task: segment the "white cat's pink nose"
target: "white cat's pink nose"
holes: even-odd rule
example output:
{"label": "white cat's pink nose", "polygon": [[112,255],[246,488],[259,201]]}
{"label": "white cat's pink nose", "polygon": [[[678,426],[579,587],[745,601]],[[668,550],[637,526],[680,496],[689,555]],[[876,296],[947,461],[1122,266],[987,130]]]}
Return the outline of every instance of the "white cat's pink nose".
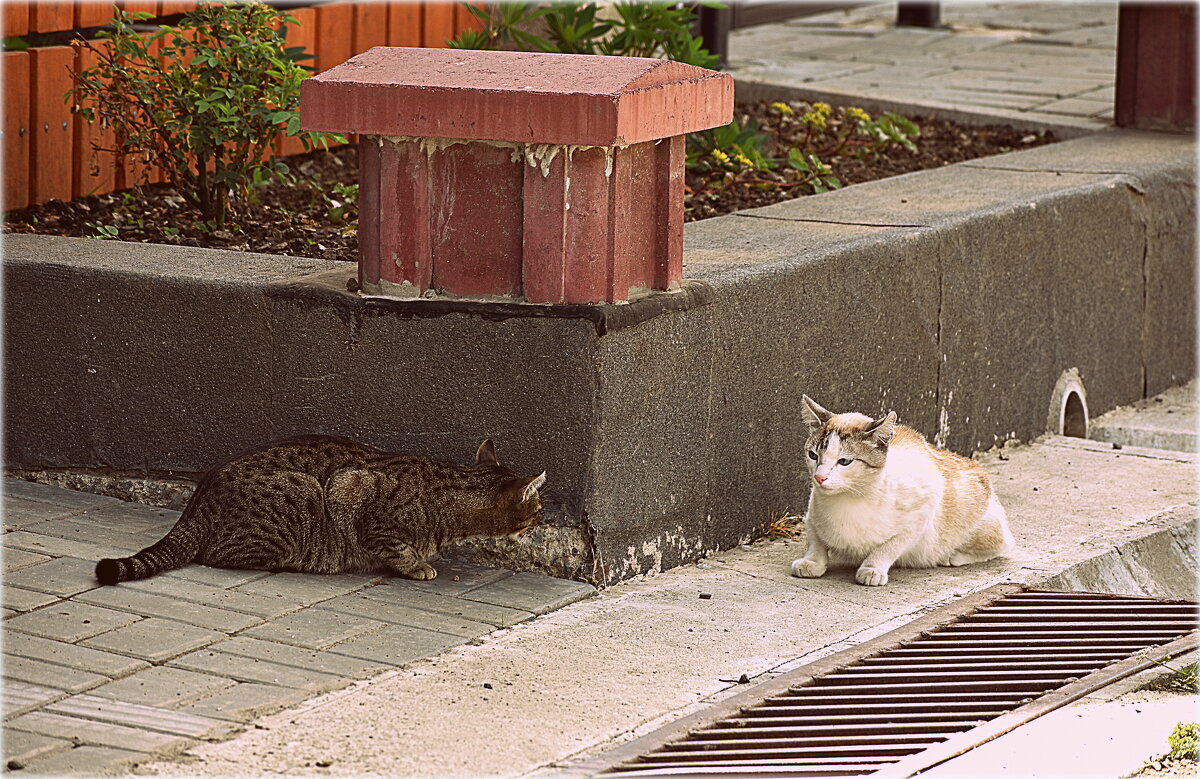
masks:
{"label": "white cat's pink nose", "polygon": [[819,484],[823,484],[827,480],[828,476],[818,475],[814,475],[814,480]]}

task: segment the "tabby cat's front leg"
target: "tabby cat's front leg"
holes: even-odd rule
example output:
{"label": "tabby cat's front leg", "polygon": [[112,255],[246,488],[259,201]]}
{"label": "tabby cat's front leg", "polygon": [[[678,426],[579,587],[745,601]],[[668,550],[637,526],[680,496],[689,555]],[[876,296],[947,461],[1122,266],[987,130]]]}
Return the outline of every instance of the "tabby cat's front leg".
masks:
{"label": "tabby cat's front leg", "polygon": [[377,555],[388,568],[398,575],[406,578],[418,580],[431,580],[437,577],[437,571],[425,561],[425,557],[419,554],[408,544],[401,542],[395,542],[387,547],[376,551]]}

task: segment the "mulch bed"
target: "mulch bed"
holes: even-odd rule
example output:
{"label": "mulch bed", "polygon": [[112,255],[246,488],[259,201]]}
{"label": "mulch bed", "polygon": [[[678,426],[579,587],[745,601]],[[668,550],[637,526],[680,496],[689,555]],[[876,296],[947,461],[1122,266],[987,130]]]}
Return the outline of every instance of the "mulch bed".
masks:
{"label": "mulch bed", "polygon": [[[4,231],[78,237],[98,237],[102,226],[116,226],[118,240],[206,247],[357,262],[356,214],[334,194],[336,185],[357,183],[357,147],[349,146],[326,151],[318,151],[287,160],[299,179],[295,186],[271,183],[258,188],[256,202],[243,205],[226,229],[210,235],[195,225],[199,216],[188,209],[168,184],[144,187],[140,197],[125,193],[91,196],[68,202],[56,201],[4,214]],[[915,153],[896,147],[883,154],[860,159],[848,157],[827,160],[844,186],[1054,142],[1053,133],[1039,134],[1003,126],[966,127],[934,117],[909,117],[922,129]],[[717,192],[717,197],[685,198],[685,218],[690,221],[774,203],[800,195],[796,187],[772,189],[757,185],[737,185]],[[777,128],[777,115],[766,102],[737,105],[737,115],[755,118],[762,130]],[[689,187],[699,189],[699,182],[689,177]],[[347,211],[339,220],[337,211]]]}

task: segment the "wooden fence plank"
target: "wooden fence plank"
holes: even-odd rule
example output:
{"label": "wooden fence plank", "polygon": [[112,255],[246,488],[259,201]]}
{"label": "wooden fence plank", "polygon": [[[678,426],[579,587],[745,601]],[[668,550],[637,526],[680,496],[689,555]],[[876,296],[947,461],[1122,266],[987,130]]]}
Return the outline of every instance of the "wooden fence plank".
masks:
{"label": "wooden fence plank", "polygon": [[31,32],[47,33],[74,29],[74,4],[68,0],[57,2],[49,0],[38,0],[32,3],[30,11],[30,22]]}
{"label": "wooden fence plank", "polygon": [[316,43],[315,47],[318,58],[315,63],[318,74],[344,62],[353,55],[352,47],[354,28],[355,3],[340,1],[316,6]]}
{"label": "wooden fence plank", "polygon": [[[482,32],[484,28],[484,24],[462,4],[456,2],[455,7],[455,35],[464,30],[471,30]],[[486,10],[487,4],[482,2],[474,2],[468,4],[478,8]]]}
{"label": "wooden fence plank", "polygon": [[424,2],[423,7],[422,30],[422,46],[430,48],[445,48],[448,40],[454,37],[456,33],[456,17],[455,4],[450,2]]}
{"label": "wooden fence plank", "polygon": [[423,4],[400,1],[387,3],[389,16],[388,21],[388,46],[422,46],[422,16]]}
{"label": "wooden fence plank", "polygon": [[3,195],[4,199],[3,208],[7,210],[22,208],[28,204],[31,130],[30,71],[30,55],[26,52],[4,52],[2,58],[4,121],[3,130],[4,178]]}
{"label": "wooden fence plank", "polygon": [[388,8],[386,4],[378,2],[354,2],[355,11],[354,26],[352,41],[352,50],[353,54],[361,53],[375,46],[388,46]]}
{"label": "wooden fence plank", "polygon": [[[313,8],[300,8],[289,11],[299,24],[287,26],[286,47],[304,46],[309,54],[316,53],[317,25],[317,11]],[[298,138],[281,135],[276,144],[277,153],[283,156],[288,156],[305,152],[303,142]],[[313,67],[313,60],[305,60],[301,64],[307,67]]]}
{"label": "wooden fence plank", "polygon": [[4,36],[19,36],[27,34],[29,30],[29,3],[25,0],[12,0],[2,3],[2,23]]}
{"label": "wooden fence plank", "polygon": [[71,46],[54,46],[30,49],[32,122],[31,155],[31,182],[30,203],[40,204],[54,198],[69,200],[72,196],[72,157],[74,122],[64,97],[72,84],[72,78],[68,69],[73,63],[74,53]]}
{"label": "wooden fence plank", "polygon": [[74,26],[83,28],[106,25],[111,21],[115,5],[111,0],[106,1],[100,0],[85,0],[74,4]]}
{"label": "wooden fence plank", "polygon": [[[89,122],[81,114],[74,114],[75,131],[72,161],[73,170],[72,187],[73,197],[104,194],[113,191],[116,184],[116,174],[117,160],[114,152],[94,150],[93,144],[106,148],[113,148],[113,139],[111,129],[101,128],[99,120]],[[82,46],[75,46],[75,71],[80,72],[94,67],[100,63],[100,55]],[[95,46],[109,46],[108,41],[94,41]]]}

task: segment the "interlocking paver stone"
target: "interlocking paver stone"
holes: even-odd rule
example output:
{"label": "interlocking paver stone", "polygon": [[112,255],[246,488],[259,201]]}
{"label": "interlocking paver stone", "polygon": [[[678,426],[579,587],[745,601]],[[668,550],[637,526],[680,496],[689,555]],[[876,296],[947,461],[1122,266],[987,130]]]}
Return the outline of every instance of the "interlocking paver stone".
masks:
{"label": "interlocking paver stone", "polygon": [[310,691],[281,687],[273,685],[246,682],[241,683],[184,707],[180,711],[207,717],[223,719],[235,722],[246,722],[300,702],[311,696]]}
{"label": "interlocking paver stone", "polygon": [[383,627],[387,624],[381,621],[318,609],[309,608],[271,620],[262,625],[243,631],[241,635],[275,641],[310,649],[320,649]]}
{"label": "interlocking paver stone", "polygon": [[127,587],[117,585],[97,589],[77,596],[77,600],[97,605],[108,606],[146,616],[155,616],[216,630],[232,632],[261,623],[263,618],[243,613],[209,607]]}
{"label": "interlocking paver stone", "polygon": [[177,578],[223,588],[230,588],[268,576],[268,572],[237,569],[222,569],[194,564],[160,574],[159,578]]}
{"label": "interlocking paver stone", "polygon": [[6,620],[4,624],[6,630],[18,630],[44,637],[73,643],[140,620],[141,616],[127,612],[69,600],[61,601],[37,610]]}
{"label": "interlocking paver stone", "polygon": [[71,748],[74,743],[67,739],[54,738],[26,731],[10,729],[6,727],[4,731],[3,752],[5,762],[16,761],[26,763],[52,752]]}
{"label": "interlocking paver stone", "polygon": [[3,705],[3,714],[5,718],[11,717],[43,706],[66,696],[64,691],[38,684],[34,684],[11,680],[4,680],[2,701]]}
{"label": "interlocking paver stone", "polygon": [[16,549],[5,549],[3,553],[3,568],[6,574],[10,572],[15,571],[53,559],[55,559],[47,555]]}
{"label": "interlocking paver stone", "polygon": [[42,524],[48,520],[70,516],[79,513],[80,509],[61,506],[35,501],[16,498],[5,498],[3,505],[4,509],[3,526],[5,530],[19,529]]}
{"label": "interlocking paver stone", "polygon": [[14,548],[55,556],[65,556],[74,557],[95,562],[102,558],[127,556],[139,550],[131,546],[116,546],[104,543],[97,543],[68,539],[27,531],[15,531],[3,535],[2,542],[5,547]]}
{"label": "interlocking paver stone", "polygon": [[409,587],[414,589],[448,595],[458,595],[485,584],[514,575],[512,571],[505,569],[489,568],[453,559],[437,560],[432,565],[438,572],[437,578],[430,580],[415,580],[398,577],[383,578],[380,584],[387,586]]}
{"label": "interlocking paver stone", "polygon": [[40,501],[62,506],[76,506],[80,508],[91,508],[120,503],[117,499],[85,492],[69,490],[40,483],[4,477],[1,491],[5,498],[17,498]]}
{"label": "interlocking paver stone", "polygon": [[5,659],[3,672],[5,677],[33,684],[42,684],[70,692],[78,692],[93,688],[110,680],[106,676],[69,667],[49,664],[36,659],[8,655]]}
{"label": "interlocking paver stone", "polygon": [[82,642],[84,646],[105,650],[158,663],[208,645],[225,638],[225,633],[178,622],[151,617],[128,626],[104,633]]}
{"label": "interlocking paver stone", "polygon": [[77,748],[55,752],[47,756],[37,759],[21,771],[21,775],[40,775],[53,777],[70,776],[95,776],[105,773],[117,772],[135,761],[145,759],[145,753],[107,747],[84,745]]}
{"label": "interlocking paver stone", "polygon": [[27,612],[61,600],[58,596],[5,584],[3,588],[3,607],[16,612]]}
{"label": "interlocking paver stone", "polygon": [[[44,535],[54,536],[72,541],[103,544],[116,548],[135,550],[140,550],[156,542],[163,534],[155,530],[140,530],[135,527],[113,527],[101,525],[94,522],[89,514],[80,518],[76,517],[51,520],[37,524],[31,531]],[[96,561],[91,559],[93,567]]]}
{"label": "interlocking paver stone", "polygon": [[493,626],[454,615],[438,614],[359,595],[347,595],[310,607],[314,610],[326,610],[359,616],[469,638],[481,636],[493,630]]}
{"label": "interlocking paver stone", "polygon": [[159,666],[146,669],[124,678],[91,690],[89,694],[119,701],[169,708],[178,708],[236,684],[233,680],[177,668]]}
{"label": "interlocking paver stone", "polygon": [[243,682],[255,682],[314,691],[326,691],[341,686],[349,681],[340,676],[280,664],[255,658],[208,649],[202,649],[170,661],[167,666],[198,671]]}
{"label": "interlocking paver stone", "polygon": [[409,588],[378,586],[364,590],[360,594],[365,597],[444,614],[464,617],[473,621],[481,622],[500,627],[506,627],[530,619],[534,616],[531,612],[517,609],[503,607],[470,600],[465,597],[455,597]]}
{"label": "interlocking paver stone", "polygon": [[5,576],[5,584],[48,593],[64,598],[69,597],[99,586],[94,575],[95,563],[77,558],[65,557],[50,560],[39,565],[14,572]]}
{"label": "interlocking paver stone", "polygon": [[278,616],[296,610],[297,605],[278,598],[271,598],[223,588],[177,578],[155,576],[149,579],[127,582],[123,584],[124,588],[165,596],[202,605],[264,617]]}
{"label": "interlocking paver stone", "polygon": [[559,579],[527,573],[519,573],[513,576],[482,587],[465,594],[464,598],[527,611],[540,615],[593,595],[596,591],[592,586],[571,580]]}
{"label": "interlocking paver stone", "polygon": [[85,744],[118,748],[146,752],[169,749],[187,744],[188,738],[113,724],[39,711],[25,714],[6,723],[7,727],[57,738],[77,739]]}
{"label": "interlocking paver stone", "polygon": [[[9,655],[38,659],[46,662],[113,677],[123,676],[148,666],[145,661],[81,645],[48,639],[12,631],[4,635],[4,652]],[[134,623],[131,628],[142,623]]]}
{"label": "interlocking paver stone", "polygon": [[169,734],[197,738],[213,738],[230,733],[232,728],[226,722],[188,712],[166,710],[161,708],[112,700],[92,695],[83,694],[70,697],[44,707],[48,712]]}
{"label": "interlocking paver stone", "polygon": [[277,573],[234,587],[236,591],[265,597],[276,598],[288,603],[307,605],[336,597],[368,587],[382,577],[363,575],[328,575],[316,576],[309,574],[285,572]]}
{"label": "interlocking paver stone", "polygon": [[213,648],[223,652],[319,672],[355,678],[362,678],[374,672],[384,670],[387,666],[361,659],[336,654],[326,651],[311,650],[280,643],[242,636],[226,640]]}
{"label": "interlocking paver stone", "polygon": [[400,625],[393,625],[331,647],[328,652],[371,660],[394,666],[401,666],[419,659],[467,642],[467,638]]}

